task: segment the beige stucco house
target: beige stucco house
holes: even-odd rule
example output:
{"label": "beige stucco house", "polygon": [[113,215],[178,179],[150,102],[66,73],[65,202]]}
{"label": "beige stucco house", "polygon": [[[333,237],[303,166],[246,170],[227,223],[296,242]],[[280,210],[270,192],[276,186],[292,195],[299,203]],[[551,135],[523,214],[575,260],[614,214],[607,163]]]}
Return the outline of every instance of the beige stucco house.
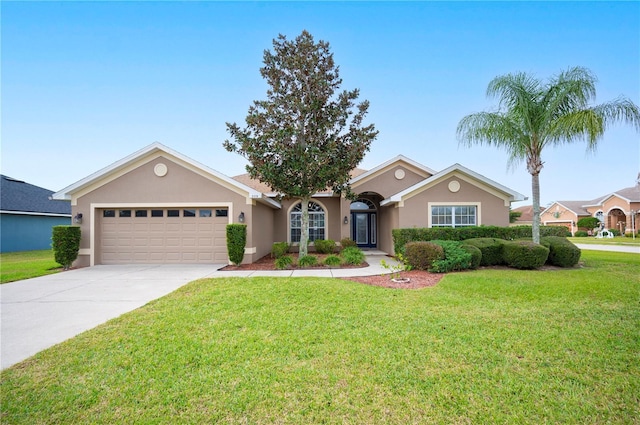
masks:
{"label": "beige stucco house", "polygon": [[585,217],[597,217],[606,229],[617,229],[623,234],[637,231],[638,226],[637,222],[640,217],[640,177],[635,186],[624,188],[589,201],[557,201],[551,204],[541,215],[541,224],[546,225],[565,225],[574,235],[577,230],[577,221]]}
{"label": "beige stucco house", "polygon": [[[253,262],[270,253],[273,242],[286,241],[296,244],[300,238],[300,200],[277,201],[270,188],[243,175],[230,178],[159,143],[154,143],[79,181],[54,194],[53,199],[70,201],[75,222],[82,228],[82,240],[77,266],[90,266],[98,264],[153,263],[228,263],[225,226],[230,223],[243,223],[247,225],[247,240],[244,262]],[[355,169],[352,173],[351,188],[359,197],[353,202],[329,191],[316,194],[310,204],[310,239],[332,239],[337,241],[349,236],[361,247],[393,252],[391,229],[409,227],[466,226],[489,225],[508,226],[510,202],[525,200],[524,196],[458,164],[438,172],[400,155],[370,170]]]}

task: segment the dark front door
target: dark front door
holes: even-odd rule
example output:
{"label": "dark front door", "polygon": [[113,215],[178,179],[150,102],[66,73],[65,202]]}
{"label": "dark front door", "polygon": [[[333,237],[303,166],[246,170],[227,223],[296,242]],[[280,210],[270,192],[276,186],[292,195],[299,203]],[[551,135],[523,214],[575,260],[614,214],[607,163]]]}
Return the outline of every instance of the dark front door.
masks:
{"label": "dark front door", "polygon": [[353,239],[356,243],[358,247],[372,248],[377,246],[377,231],[376,212],[352,212],[351,215],[352,231]]}

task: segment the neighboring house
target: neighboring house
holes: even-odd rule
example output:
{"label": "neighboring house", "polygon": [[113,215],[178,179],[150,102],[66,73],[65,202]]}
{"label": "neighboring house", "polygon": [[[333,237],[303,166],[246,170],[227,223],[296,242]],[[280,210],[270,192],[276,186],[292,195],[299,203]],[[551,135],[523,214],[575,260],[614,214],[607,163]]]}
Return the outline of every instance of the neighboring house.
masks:
{"label": "neighboring house", "polygon": [[[273,243],[279,241],[300,242],[300,200],[278,201],[268,186],[250,179],[245,175],[232,178],[222,174],[158,143],[154,143],[54,194],[54,199],[70,201],[73,214],[82,214],[82,238],[78,266],[126,263],[227,263],[226,224],[243,223],[247,225],[247,238],[244,262],[253,262],[270,253]],[[403,156],[398,156],[368,171],[357,169],[352,172],[351,187],[359,198],[353,202],[329,191],[316,194],[310,203],[310,238],[339,240],[350,236],[361,247],[393,252],[392,228],[492,225],[508,226],[510,202],[525,200],[524,196],[458,164],[437,172]]]}
{"label": "neighboring house", "polygon": [[51,195],[55,192],[0,174],[0,252],[11,252],[50,249],[51,245],[52,227],[58,225],[71,225],[71,208],[68,203],[51,200]]}
{"label": "neighboring house", "polygon": [[577,221],[585,217],[597,217],[606,229],[618,229],[622,234],[636,232],[640,215],[640,177],[635,186],[625,188],[589,201],[557,201],[551,204],[541,216],[541,223],[545,225],[565,225],[574,235],[577,230]]}
{"label": "neighboring house", "polygon": [[[528,205],[512,209],[512,212],[517,212],[521,213],[514,223],[511,223],[511,226],[532,225],[533,221],[533,205]],[[541,206],[540,208],[541,212],[545,210],[545,208]]]}

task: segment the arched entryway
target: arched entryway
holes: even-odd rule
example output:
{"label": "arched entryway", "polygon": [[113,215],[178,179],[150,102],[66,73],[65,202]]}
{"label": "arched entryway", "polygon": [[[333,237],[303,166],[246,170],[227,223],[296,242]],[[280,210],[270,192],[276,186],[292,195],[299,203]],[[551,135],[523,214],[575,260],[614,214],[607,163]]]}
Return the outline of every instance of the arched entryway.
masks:
{"label": "arched entryway", "polygon": [[627,222],[626,224],[626,216],[623,210],[619,208],[613,208],[608,212],[609,220],[609,224],[608,228],[617,230],[623,235],[625,234]]}
{"label": "arched entryway", "polygon": [[365,198],[360,198],[352,202],[350,207],[351,215],[351,234],[352,238],[356,243],[358,247],[367,248],[373,248],[377,247],[377,230],[378,226],[377,220],[378,216],[376,206],[373,201]]}

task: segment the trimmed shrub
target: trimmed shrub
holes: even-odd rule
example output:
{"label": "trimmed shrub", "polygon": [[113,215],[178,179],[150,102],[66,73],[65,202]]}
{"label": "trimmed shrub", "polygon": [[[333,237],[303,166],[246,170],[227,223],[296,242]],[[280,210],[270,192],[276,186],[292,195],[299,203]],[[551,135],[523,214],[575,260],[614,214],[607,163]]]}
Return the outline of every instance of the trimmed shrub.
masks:
{"label": "trimmed shrub", "polygon": [[447,272],[463,270],[471,268],[472,262],[472,255],[462,248],[462,243],[458,241],[443,241],[438,240],[432,242],[439,245],[444,249],[444,259],[433,261],[429,271],[439,273],[447,273]]}
{"label": "trimmed shrub", "polygon": [[315,240],[314,243],[316,251],[317,252],[321,254],[331,254],[335,251],[336,247],[335,241],[331,240],[332,239],[329,239],[325,240]]}
{"label": "trimmed shrub", "polygon": [[588,237],[588,232],[586,231],[576,231],[574,236],[577,237]]}
{"label": "trimmed shrub", "polygon": [[503,253],[503,248],[506,241],[501,239],[491,238],[476,238],[472,239],[464,240],[464,244],[474,246],[480,249],[481,253],[481,259],[480,266],[488,266],[501,265],[505,263]]}
{"label": "trimmed shrub", "polygon": [[531,241],[510,241],[505,243],[503,249],[505,262],[510,267],[521,269],[537,269],[541,267],[546,263],[549,253],[549,248]]}
{"label": "trimmed shrub", "polygon": [[54,258],[57,263],[63,266],[64,270],[68,270],[71,266],[78,256],[80,246],[81,234],[80,226],[57,225],[52,227],[52,246],[54,253]]}
{"label": "trimmed shrub", "polygon": [[404,256],[399,255],[403,258],[404,262],[414,269],[421,270],[428,270],[434,260],[439,260],[444,259],[444,250],[440,245],[430,242],[411,242],[406,245]]}
{"label": "trimmed shrub", "polygon": [[314,266],[318,264],[318,260],[316,256],[312,255],[307,255],[300,257],[298,260],[298,266],[301,267],[307,267]]}
{"label": "trimmed shrub", "polygon": [[280,257],[275,260],[275,265],[276,269],[283,270],[289,268],[293,263],[294,262],[292,257],[288,255],[283,255],[285,256]]}
{"label": "trimmed shrub", "polygon": [[[507,240],[512,240],[526,238],[532,239],[532,226],[514,226],[510,227],[490,226],[480,226],[478,227],[444,228],[413,228],[393,229],[392,233],[394,244],[394,252],[404,254],[404,248],[407,243],[418,241],[447,240],[455,240],[462,241],[474,238],[493,238]],[[540,226],[540,236],[559,236],[566,237],[571,236],[569,230],[563,226]]]}
{"label": "trimmed shrub", "polygon": [[621,236],[621,234],[620,230],[616,229],[611,228],[613,229],[608,229],[611,234],[612,232],[613,236]]}
{"label": "trimmed shrub", "polygon": [[350,247],[357,247],[357,243],[351,239],[349,238],[342,238],[340,242],[342,249],[344,249]]}
{"label": "trimmed shrub", "polygon": [[359,265],[363,263],[365,259],[365,255],[358,247],[352,246],[353,247],[348,247],[342,250],[341,254],[346,263],[353,265]]}
{"label": "trimmed shrub", "polygon": [[277,243],[273,243],[272,247],[271,256],[276,259],[280,258],[284,256],[289,252],[290,246],[288,242],[275,242]]}
{"label": "trimmed shrub", "polygon": [[560,267],[574,267],[579,261],[581,254],[581,250],[571,242],[565,238],[553,236],[549,236],[541,238],[541,244],[548,248],[549,248],[549,255],[546,263]]}
{"label": "trimmed shrub", "polygon": [[595,217],[586,217],[582,218],[577,221],[577,225],[579,228],[583,228],[591,230],[592,229],[599,227],[600,223],[599,219]]}
{"label": "trimmed shrub", "polygon": [[330,255],[325,258],[324,263],[326,265],[332,267],[338,266],[342,264],[342,260],[339,256],[335,255]]}
{"label": "trimmed shrub", "polygon": [[471,255],[471,264],[470,269],[476,269],[480,266],[482,258],[482,251],[478,247],[464,243],[461,247],[463,249]]}
{"label": "trimmed shrub", "polygon": [[244,224],[228,224],[226,227],[227,247],[229,259],[233,264],[237,265],[241,264],[244,256],[244,252],[246,244],[246,240],[247,226]]}

